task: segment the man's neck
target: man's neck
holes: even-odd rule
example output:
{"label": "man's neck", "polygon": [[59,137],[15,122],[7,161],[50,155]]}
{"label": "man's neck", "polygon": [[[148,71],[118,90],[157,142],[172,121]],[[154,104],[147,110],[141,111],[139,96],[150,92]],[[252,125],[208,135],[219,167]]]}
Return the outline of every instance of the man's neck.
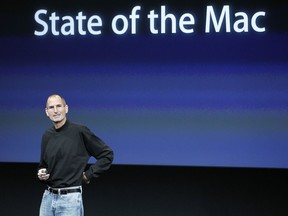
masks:
{"label": "man's neck", "polygon": [[66,123],[67,119],[66,118],[61,121],[59,122],[53,122],[55,128],[58,129],[60,128]]}

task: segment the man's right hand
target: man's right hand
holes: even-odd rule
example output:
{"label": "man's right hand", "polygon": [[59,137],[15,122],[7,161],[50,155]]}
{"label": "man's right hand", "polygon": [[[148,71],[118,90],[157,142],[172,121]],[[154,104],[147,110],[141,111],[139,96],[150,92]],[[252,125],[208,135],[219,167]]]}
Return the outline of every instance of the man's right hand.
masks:
{"label": "man's right hand", "polygon": [[43,169],[39,169],[37,174],[38,178],[42,181],[46,181],[49,177],[51,175],[47,173],[47,169],[45,168],[41,168]]}

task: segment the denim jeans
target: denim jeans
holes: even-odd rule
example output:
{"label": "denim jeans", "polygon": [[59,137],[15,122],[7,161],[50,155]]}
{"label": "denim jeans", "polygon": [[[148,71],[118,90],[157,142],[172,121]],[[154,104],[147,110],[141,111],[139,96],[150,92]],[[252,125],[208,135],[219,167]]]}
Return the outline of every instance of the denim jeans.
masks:
{"label": "denim jeans", "polygon": [[56,194],[52,193],[47,190],[45,190],[43,194],[41,205],[40,204],[40,209],[39,216],[84,216],[83,202],[82,197],[82,193],[78,192],[69,193],[65,194]]}

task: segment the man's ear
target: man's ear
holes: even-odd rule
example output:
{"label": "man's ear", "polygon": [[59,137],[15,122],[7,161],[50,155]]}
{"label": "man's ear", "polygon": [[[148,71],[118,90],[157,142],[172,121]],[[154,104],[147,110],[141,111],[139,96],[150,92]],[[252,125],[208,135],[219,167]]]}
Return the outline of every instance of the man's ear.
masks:
{"label": "man's ear", "polygon": [[45,112],[48,117],[49,117],[47,108],[45,108]]}
{"label": "man's ear", "polygon": [[69,108],[67,104],[65,106],[65,113],[67,114],[69,110]]}

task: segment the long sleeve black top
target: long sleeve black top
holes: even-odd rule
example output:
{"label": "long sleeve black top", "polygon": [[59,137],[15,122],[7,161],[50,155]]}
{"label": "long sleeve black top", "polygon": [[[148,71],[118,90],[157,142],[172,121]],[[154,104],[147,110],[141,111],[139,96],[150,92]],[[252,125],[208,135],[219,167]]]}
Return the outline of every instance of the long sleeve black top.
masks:
{"label": "long sleeve black top", "polygon": [[[48,186],[55,188],[60,188],[74,186],[78,186],[82,184],[82,177],[84,170],[86,176],[89,180],[94,177],[98,177],[102,173],[110,168],[114,156],[111,148],[85,126],[79,125],[71,122],[67,120],[65,124],[61,128],[57,129],[53,127],[47,130],[42,136],[41,151],[41,156],[38,169],[45,168],[47,169],[50,175],[49,179],[45,182]],[[93,164],[85,171],[88,161],[91,156],[95,158],[96,160],[95,164]]]}

